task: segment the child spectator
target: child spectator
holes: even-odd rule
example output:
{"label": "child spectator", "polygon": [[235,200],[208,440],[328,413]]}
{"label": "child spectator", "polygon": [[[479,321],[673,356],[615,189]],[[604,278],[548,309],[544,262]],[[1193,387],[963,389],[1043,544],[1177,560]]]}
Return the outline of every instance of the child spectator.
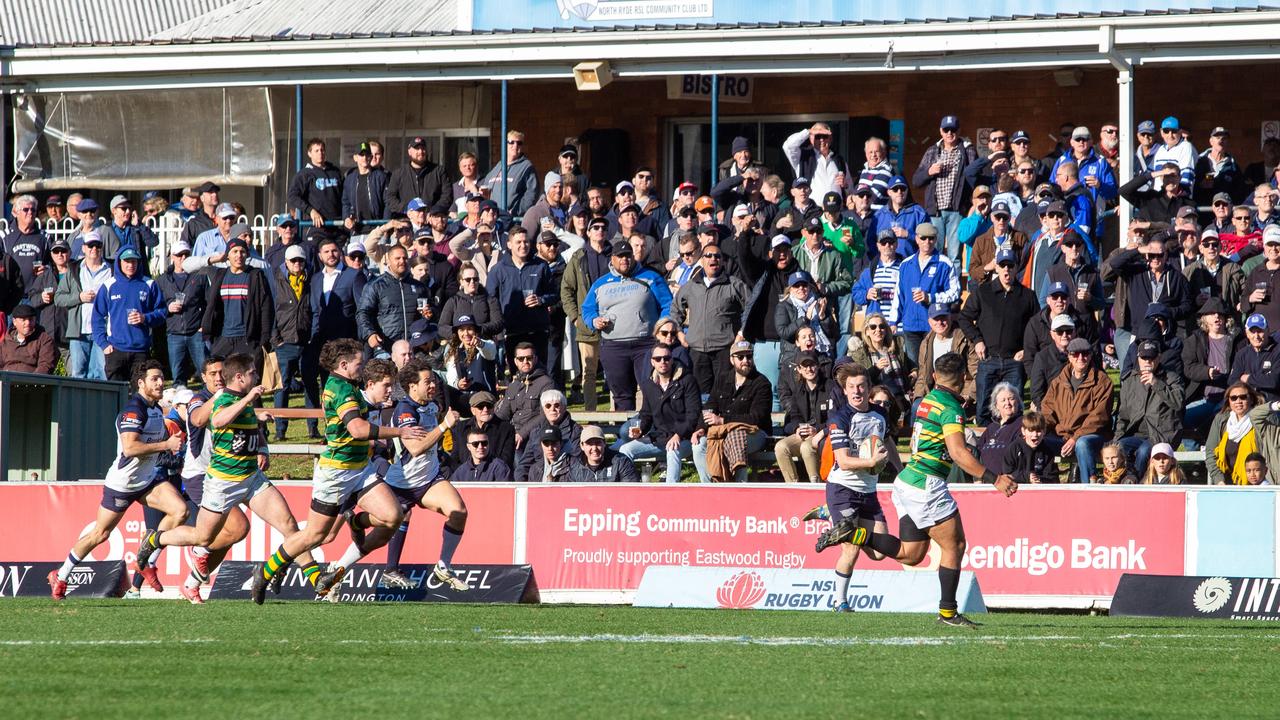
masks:
{"label": "child spectator", "polygon": [[1127,458],[1119,443],[1112,442],[1104,445],[1100,452],[1103,469],[1101,475],[1101,481],[1105,484],[1137,484],[1137,477],[1128,466]]}
{"label": "child spectator", "polygon": [[1013,476],[1017,482],[1035,484],[1058,481],[1053,451],[1043,443],[1046,433],[1047,423],[1043,415],[1035,411],[1030,411],[1023,415],[1021,423],[1021,437],[1010,446],[1004,458],[1002,471]]}
{"label": "child spectator", "polygon": [[1167,443],[1158,443],[1152,448],[1150,460],[1142,479],[1142,484],[1151,485],[1178,485],[1185,484],[1186,480],[1184,473],[1178,465],[1171,445]]}
{"label": "child spectator", "polygon": [[1268,478],[1268,468],[1265,458],[1259,453],[1250,453],[1245,460],[1245,474],[1249,485],[1256,486],[1266,486],[1271,484]]}

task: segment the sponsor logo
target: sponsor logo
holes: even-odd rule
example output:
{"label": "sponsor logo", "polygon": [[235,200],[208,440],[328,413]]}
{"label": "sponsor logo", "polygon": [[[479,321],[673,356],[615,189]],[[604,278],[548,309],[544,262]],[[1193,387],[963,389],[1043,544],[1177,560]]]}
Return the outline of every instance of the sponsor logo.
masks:
{"label": "sponsor logo", "polygon": [[750,571],[741,571],[732,576],[722,584],[715,594],[720,608],[743,609],[754,607],[765,595],[766,590],[764,580],[758,573]]}
{"label": "sponsor logo", "polygon": [[1221,577],[1213,577],[1205,580],[1196,588],[1193,598],[1194,607],[1201,613],[1212,613],[1222,608],[1230,600],[1232,593],[1232,585],[1228,579]]}
{"label": "sponsor logo", "polygon": [[25,579],[32,569],[32,564],[24,565],[0,565],[0,597],[17,597]]}

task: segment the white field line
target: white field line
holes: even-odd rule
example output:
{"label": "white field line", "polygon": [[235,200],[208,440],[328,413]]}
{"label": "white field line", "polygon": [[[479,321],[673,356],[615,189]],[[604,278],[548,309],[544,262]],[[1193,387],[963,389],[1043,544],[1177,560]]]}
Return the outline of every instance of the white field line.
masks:
{"label": "white field line", "polygon": [[104,639],[102,640],[0,640],[0,646],[13,646],[17,647],[28,646],[137,646],[175,644],[201,644],[216,643],[220,641],[213,639],[188,639],[170,640],[148,639]]}

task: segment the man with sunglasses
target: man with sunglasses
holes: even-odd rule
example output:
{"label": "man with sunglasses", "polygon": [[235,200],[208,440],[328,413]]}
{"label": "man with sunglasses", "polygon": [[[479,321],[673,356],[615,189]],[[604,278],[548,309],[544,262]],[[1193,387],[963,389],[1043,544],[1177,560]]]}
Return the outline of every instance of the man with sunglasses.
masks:
{"label": "man with sunglasses", "polygon": [[453,454],[455,463],[460,463],[468,457],[465,441],[470,433],[481,433],[488,439],[487,452],[488,457],[502,460],[510,468],[514,468],[515,460],[515,428],[511,423],[498,417],[495,412],[496,399],[491,393],[482,390],[472,395],[468,401],[472,417],[461,420],[453,434]]}
{"label": "man with sunglasses", "polygon": [[1210,197],[1222,193],[1232,195],[1238,192],[1243,175],[1235,159],[1227,149],[1227,144],[1230,133],[1225,127],[1217,126],[1210,133],[1210,147],[1198,155],[1195,171],[1197,180],[1196,189],[1194,194],[1197,204],[1206,204]]}
{"label": "man with sunglasses", "polygon": [[1088,255],[1083,242],[1078,236],[1073,234],[1065,236],[1060,244],[1062,256],[1058,262],[1050,266],[1046,279],[1050,285],[1061,283],[1068,289],[1068,296],[1076,311],[1083,315],[1089,315],[1107,308],[1107,301],[1098,267]]}
{"label": "man with sunglasses", "polygon": [[833,191],[843,194],[847,183],[848,166],[844,158],[834,150],[833,134],[830,126],[823,122],[816,122],[809,128],[795,132],[784,141],[782,151],[789,162],[796,177],[810,178],[813,193],[820,196]]}
{"label": "man with sunglasses", "polygon": [[997,201],[992,207],[990,215],[991,226],[974,240],[969,266],[970,283],[982,283],[996,269],[995,256],[1000,249],[1011,249],[1019,260],[1028,241],[1026,235],[1014,228],[1012,222],[1012,213],[1009,204]]}
{"label": "man with sunglasses", "polygon": [[[39,324],[54,340],[62,355],[66,356],[68,345],[67,336],[68,308],[56,305],[55,298],[57,288],[61,280],[72,268],[73,262],[70,258],[70,247],[65,238],[58,238],[51,243],[49,252],[52,263],[26,290],[27,303],[36,311]],[[4,275],[3,268],[7,263],[0,261],[0,310],[7,306],[3,298]]]}
{"label": "man with sunglasses", "polygon": [[1076,336],[1084,338],[1094,345],[1100,340],[1101,331],[1092,311],[1087,310],[1082,312],[1074,305],[1070,286],[1064,282],[1055,282],[1048,287],[1046,295],[1042,300],[1043,308],[1027,322],[1023,335],[1023,361],[1029,372],[1037,355],[1045,349],[1053,345],[1051,328],[1053,319],[1064,314],[1071,319]]}
{"label": "man with sunglasses", "polygon": [[916,227],[922,223],[929,222],[929,217],[924,208],[914,202],[904,177],[897,175],[889,179],[887,188],[889,202],[876,213],[872,226],[873,231],[870,236],[879,237],[883,231],[888,230],[898,239],[896,252],[904,257],[914,254],[916,250],[915,235]]}
{"label": "man with sunglasses", "polygon": [[1196,306],[1201,309],[1212,298],[1218,298],[1225,307],[1233,310],[1239,306],[1241,298],[1245,295],[1245,277],[1240,265],[1222,256],[1220,238],[1212,225],[1202,232],[1199,244],[1200,258],[1184,270]]}
{"label": "man with sunglasses", "polygon": [[1169,309],[1171,323],[1180,323],[1192,309],[1192,300],[1188,283],[1183,275],[1169,267],[1167,244],[1171,239],[1169,231],[1162,231],[1151,236],[1140,246],[1135,241],[1110,256],[1102,265],[1102,280],[1113,283],[1118,279],[1125,280],[1125,315],[1115,334],[1116,358],[1124,358],[1140,321],[1145,318],[1149,304],[1159,303]]}
{"label": "man with sunglasses", "polygon": [[1268,402],[1280,400],[1280,344],[1270,328],[1276,327],[1263,314],[1255,313],[1248,316],[1244,324],[1247,343],[1238,350],[1232,360],[1228,386],[1242,381],[1261,394]]}
{"label": "man with sunglasses", "polygon": [[1009,382],[1017,388],[1022,387],[1026,377],[1026,367],[1024,363],[1024,331],[1039,310],[1039,305],[1033,292],[1019,283],[1016,274],[1018,260],[1011,249],[1003,249],[997,253],[994,277],[976,286],[967,299],[958,319],[959,328],[973,344],[978,361],[976,383],[977,425],[984,426],[990,422],[989,394],[1000,382]]}
{"label": "man with sunglasses", "polygon": [[[1173,165],[1166,165],[1143,173],[1138,173],[1120,189],[1121,195],[1138,209],[1135,216],[1142,221],[1171,223],[1181,210],[1185,208],[1195,209],[1195,204],[1189,196],[1188,191],[1181,183],[1177,168]],[[1144,193],[1139,188],[1147,186],[1158,189]]]}
{"label": "man with sunglasses", "polygon": [[[1010,144],[1011,156],[1010,165],[1020,185],[1029,189],[1040,183],[1048,180],[1048,169],[1041,160],[1033,156],[1030,152],[1031,143],[1028,134],[1022,130],[1016,130],[1010,137]],[[1030,172],[1023,172],[1025,166]]]}
{"label": "man with sunglasses", "polygon": [[[1240,205],[1231,209],[1229,228],[1219,236],[1222,243],[1222,251],[1224,255],[1244,265],[1246,261],[1258,255],[1264,250],[1262,240],[1262,227],[1258,225],[1248,206]],[[1250,263],[1250,271],[1254,267],[1254,263]]]}
{"label": "man with sunglasses", "polygon": [[611,246],[608,241],[609,220],[604,217],[593,217],[588,220],[585,243],[581,251],[573,255],[566,267],[560,286],[560,301],[566,316],[573,319],[576,341],[580,357],[581,373],[575,380],[573,395],[581,398],[586,411],[595,412],[598,402],[596,385],[599,363],[599,332],[588,326],[583,319],[582,310],[588,291],[599,278],[609,272],[610,266]]}
{"label": "man with sunglasses", "polygon": [[512,476],[511,469],[505,461],[491,454],[491,440],[482,432],[475,429],[464,434],[465,442],[459,444],[465,448],[467,457],[454,468],[450,477],[451,481],[470,482],[511,482]]}
{"label": "man with sunglasses", "polygon": [[1163,144],[1157,148],[1151,162],[1151,168],[1158,169],[1168,166],[1176,167],[1179,182],[1188,194],[1193,192],[1197,154],[1190,141],[1184,139],[1179,119],[1174,116],[1167,116],[1160,123],[1160,133]]}
{"label": "man with sunglasses", "polygon": [[1035,408],[1040,406],[1050,383],[1062,370],[1067,364],[1067,346],[1076,336],[1076,329],[1074,321],[1069,315],[1061,314],[1053,317],[1051,325],[1051,345],[1039,351],[1035,356],[1030,369],[1029,380],[1030,401]]}
{"label": "man with sunglasses", "polygon": [[1004,130],[997,128],[991,130],[987,140],[989,153],[986,157],[980,157],[967,167],[965,173],[966,188],[971,190],[980,186],[996,187],[1000,177],[1011,172],[1016,165],[1011,164],[1010,135]]}
{"label": "man with sunglasses", "polygon": [[704,395],[710,394],[716,376],[730,372],[729,349],[741,329],[740,320],[751,293],[741,278],[726,271],[722,249],[715,241],[702,247],[698,270],[691,281],[682,286],[671,303],[670,317],[679,325],[684,327],[692,364],[691,370],[700,392]]}
{"label": "man with sunglasses", "polygon": [[934,303],[952,304],[961,300],[958,274],[950,259],[939,254],[940,231],[928,222],[917,227],[917,253],[906,258],[900,267],[897,294],[900,299],[900,322],[906,353],[913,363],[917,361],[919,346],[929,329],[927,314],[928,306]]}
{"label": "man with sunglasses", "polygon": [[579,455],[582,427],[574,420],[569,411],[566,398],[562,392],[553,388],[543,392],[539,398],[540,410],[530,430],[530,434],[517,454],[515,473],[515,482],[538,481],[542,479],[541,472],[531,472],[537,465],[538,458],[543,457],[540,439],[546,436],[547,431],[555,431],[561,445],[558,454],[570,457]]}
{"label": "man with sunglasses", "polygon": [[1245,294],[1241,301],[1240,308],[1242,314],[1249,315],[1257,313],[1266,318],[1269,327],[1280,328],[1280,226],[1269,226],[1263,234],[1263,254],[1266,260],[1252,269],[1245,280],[1244,289]]}
{"label": "man with sunglasses", "polygon": [[[38,203],[33,195],[21,195],[13,201],[13,212],[15,223],[12,230],[4,237],[0,246],[4,257],[13,259],[20,271],[20,284],[15,282],[15,286],[25,288],[33,286],[36,278],[47,270],[46,266],[50,259],[48,250],[49,241],[39,223],[37,215]],[[0,310],[12,309],[7,305],[0,304]],[[5,298],[0,298],[2,304]]]}
{"label": "man with sunglasses", "polygon": [[960,245],[958,237],[959,223],[968,210],[970,193],[965,192],[965,175],[969,165],[977,161],[977,152],[971,143],[960,135],[958,119],[955,115],[945,115],[940,122],[941,139],[926,150],[912,178],[912,185],[925,191],[925,207],[942,240],[941,253],[954,262],[960,257]]}
{"label": "man with sunglasses", "polygon": [[1050,178],[1057,179],[1062,165],[1067,162],[1075,163],[1079,180],[1087,189],[1095,205],[1114,199],[1118,196],[1117,180],[1107,161],[1094,150],[1092,134],[1087,127],[1081,126],[1073,129],[1070,138],[1070,150],[1062,155],[1055,163],[1050,174]]}
{"label": "man with sunglasses", "polygon": [[898,283],[903,256],[898,253],[899,239],[890,228],[881,231],[876,240],[876,255],[870,264],[862,270],[852,289],[852,298],[855,304],[867,314],[880,313],[890,326],[896,327],[900,312],[900,299],[898,295]]}
{"label": "man with sunglasses", "polygon": [[1075,455],[1079,481],[1083,483],[1096,483],[1097,460],[1105,439],[1110,436],[1115,392],[1115,384],[1096,362],[1091,344],[1082,338],[1074,338],[1066,346],[1067,366],[1051,380],[1040,405],[1040,412],[1045,416],[1050,434],[1048,440],[1055,446],[1061,443],[1059,453],[1064,457]]}
{"label": "man with sunglasses", "polygon": [[519,217],[527,214],[538,199],[537,172],[529,158],[525,154],[525,134],[517,130],[509,130],[506,139],[506,154],[507,162],[505,182],[502,173],[502,163],[497,163],[489,172],[481,183],[482,188],[490,188],[490,197],[497,200],[503,210],[513,216]]}

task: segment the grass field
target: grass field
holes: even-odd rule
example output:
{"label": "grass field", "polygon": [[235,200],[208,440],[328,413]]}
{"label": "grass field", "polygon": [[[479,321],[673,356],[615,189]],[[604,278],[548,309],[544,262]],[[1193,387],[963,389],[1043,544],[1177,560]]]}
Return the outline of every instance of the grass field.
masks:
{"label": "grass field", "polygon": [[483,717],[487,718],[732,717],[998,718],[1013,717],[1276,717],[1280,691],[1272,673],[1280,650],[1280,626],[1260,624],[1018,614],[977,616],[986,624],[976,631],[938,627],[930,616],[791,612],[655,610],[620,607],[267,603],[223,602],[200,607],[165,601],[70,600],[60,604],[36,600],[6,600],[0,609],[0,705],[6,718],[63,717]]}

